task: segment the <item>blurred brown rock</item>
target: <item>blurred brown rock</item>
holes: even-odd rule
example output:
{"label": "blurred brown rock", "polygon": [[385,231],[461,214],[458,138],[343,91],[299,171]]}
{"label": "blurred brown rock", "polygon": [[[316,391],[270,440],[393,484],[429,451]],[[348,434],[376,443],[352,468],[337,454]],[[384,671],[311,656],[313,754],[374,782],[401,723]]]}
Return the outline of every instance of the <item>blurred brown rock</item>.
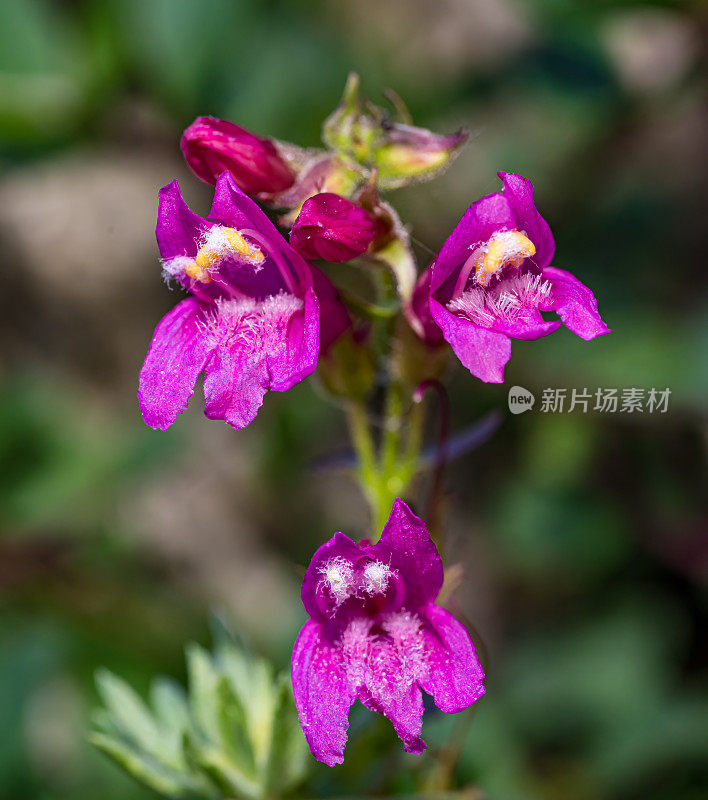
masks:
{"label": "blurred brown rock", "polygon": [[158,188],[176,176],[188,185],[187,197],[199,196],[200,185],[188,175],[177,154],[151,146],[85,149],[14,170],[0,180],[0,241],[13,277],[13,293],[3,292],[3,326],[9,329],[6,338],[17,358],[58,362],[93,382],[115,386],[135,375],[157,320],[174,300],[162,284],[154,233]]}
{"label": "blurred brown rock", "polygon": [[670,89],[684,77],[697,58],[700,44],[700,34],[694,22],[686,15],[667,9],[645,7],[619,12],[608,18],[604,25],[603,40],[621,81],[628,90],[640,93],[648,93]]}

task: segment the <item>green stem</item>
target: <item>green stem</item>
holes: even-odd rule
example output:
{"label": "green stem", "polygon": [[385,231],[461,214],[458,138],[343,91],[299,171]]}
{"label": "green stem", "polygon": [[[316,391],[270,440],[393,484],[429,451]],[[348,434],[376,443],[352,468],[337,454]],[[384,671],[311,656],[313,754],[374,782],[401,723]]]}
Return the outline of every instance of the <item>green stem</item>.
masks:
{"label": "green stem", "polygon": [[[352,442],[358,458],[357,477],[371,510],[372,523],[371,540],[377,542],[389,516],[395,499],[403,495],[417,471],[417,462],[422,435],[422,409],[420,404],[414,404],[409,415],[402,416],[402,391],[400,386],[391,387],[387,401],[386,429],[382,438],[380,454],[376,452],[365,406],[361,403],[351,401],[347,407],[347,416]],[[406,420],[407,436],[404,443],[402,439],[402,420]]]}
{"label": "green stem", "polygon": [[446,792],[450,791],[454,782],[455,773],[459,759],[462,753],[472,722],[477,710],[477,705],[459,714],[455,722],[449,739],[439,753],[427,778],[424,782],[422,788],[426,792]]}
{"label": "green stem", "polygon": [[347,406],[347,416],[352,442],[358,458],[358,476],[366,495],[370,497],[370,490],[376,483],[377,470],[375,450],[365,407],[362,403],[351,401]]}
{"label": "green stem", "polygon": [[400,302],[396,300],[383,304],[372,303],[367,301],[348,291],[340,289],[340,294],[346,306],[351,310],[368,319],[374,320],[381,319],[390,319],[396,316],[400,309]]}
{"label": "green stem", "polygon": [[[377,541],[390,514],[395,498],[403,496],[416,472],[422,436],[423,411],[419,403],[411,403],[398,376],[391,345],[391,338],[395,329],[395,314],[401,309],[396,294],[396,283],[391,273],[385,268],[377,268],[370,273],[376,289],[377,305],[365,304],[369,316],[375,318],[372,335],[372,347],[385,364],[388,381],[384,413],[384,424],[378,454],[375,446],[364,403],[352,401],[348,407],[348,419],[353,443],[359,462],[357,473],[364,494],[371,508],[373,530],[371,536],[373,543]],[[347,302],[359,305],[364,301],[350,296]],[[412,407],[409,413],[405,411],[407,401]]]}
{"label": "green stem", "polygon": [[402,428],[402,390],[399,384],[393,382],[389,385],[386,397],[384,428],[382,443],[381,462],[382,472],[386,475],[391,475],[395,470],[399,454],[400,443]]}
{"label": "green stem", "polygon": [[405,450],[399,467],[401,479],[407,487],[417,473],[418,469],[418,461],[423,439],[424,407],[424,402],[413,403],[408,415],[408,430],[407,445]]}

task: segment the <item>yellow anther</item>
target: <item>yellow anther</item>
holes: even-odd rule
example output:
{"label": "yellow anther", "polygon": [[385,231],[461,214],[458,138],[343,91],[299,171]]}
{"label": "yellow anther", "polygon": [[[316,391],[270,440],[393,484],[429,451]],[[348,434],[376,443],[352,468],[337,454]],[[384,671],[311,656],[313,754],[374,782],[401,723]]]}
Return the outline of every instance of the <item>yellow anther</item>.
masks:
{"label": "yellow anther", "polygon": [[200,265],[195,261],[185,266],[185,273],[193,279],[204,283],[208,283],[212,281],[212,279],[208,272]]}
{"label": "yellow anther", "polygon": [[225,228],[222,232],[226,239],[231,250],[244,257],[255,260],[259,262],[263,261],[264,257],[263,253],[256,246],[251,246],[245,238],[240,234],[238,230],[231,228]]}
{"label": "yellow anther", "polygon": [[508,264],[519,267],[525,258],[533,256],[537,250],[531,240],[519,231],[511,230],[495,234],[489,241],[485,251],[476,262],[476,270],[475,275],[479,284],[486,285],[490,280],[492,275]]}
{"label": "yellow anther", "polygon": [[221,227],[215,227],[210,230],[205,243],[199,250],[196,256],[195,262],[198,267],[206,271],[215,267],[222,257],[235,254],[255,264],[263,263],[265,257],[262,251],[257,247],[250,244],[235,228]]}
{"label": "yellow anther", "polygon": [[198,269],[207,270],[215,265],[219,259],[220,253],[215,249],[204,246],[200,248],[196,256],[195,265]]}

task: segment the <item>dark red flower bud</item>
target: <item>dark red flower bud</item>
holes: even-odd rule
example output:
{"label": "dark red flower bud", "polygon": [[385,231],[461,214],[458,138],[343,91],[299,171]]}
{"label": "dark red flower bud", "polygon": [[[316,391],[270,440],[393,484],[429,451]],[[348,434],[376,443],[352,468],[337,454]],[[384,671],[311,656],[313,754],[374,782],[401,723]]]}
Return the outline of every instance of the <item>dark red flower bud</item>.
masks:
{"label": "dark red flower bud", "polygon": [[223,171],[229,171],[236,184],[246,193],[266,200],[291,187],[295,180],[295,175],[281,155],[272,140],[261,138],[231,122],[211,117],[198,117],[184,132],[181,142],[181,148],[187,162],[197,176],[207,183],[215,185],[218,177]]}
{"label": "dark red flower bud", "polygon": [[308,259],[320,258],[332,262],[343,262],[364,254],[376,236],[376,224],[372,215],[356,204],[337,194],[326,192],[314,195],[305,201],[299,214],[294,223],[290,236],[290,244],[303,256]]}

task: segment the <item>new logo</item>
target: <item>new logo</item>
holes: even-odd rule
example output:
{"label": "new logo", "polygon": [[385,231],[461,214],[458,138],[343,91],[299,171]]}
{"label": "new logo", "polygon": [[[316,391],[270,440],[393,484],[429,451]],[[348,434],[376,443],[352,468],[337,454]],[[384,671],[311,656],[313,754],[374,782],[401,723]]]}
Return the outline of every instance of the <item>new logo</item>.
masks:
{"label": "new logo", "polygon": [[520,414],[532,408],[536,399],[533,394],[525,388],[518,386],[514,386],[510,388],[508,395],[508,405],[509,409],[512,414]]}

